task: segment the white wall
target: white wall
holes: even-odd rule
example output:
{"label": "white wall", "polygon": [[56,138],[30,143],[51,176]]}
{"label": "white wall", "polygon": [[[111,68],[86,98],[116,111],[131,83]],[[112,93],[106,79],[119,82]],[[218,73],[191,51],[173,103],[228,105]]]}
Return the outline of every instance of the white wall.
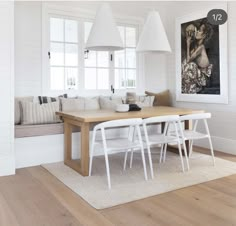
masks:
{"label": "white wall", "polygon": [[0,100],[1,104],[0,119],[0,176],[5,175],[13,174],[15,173],[14,142],[14,130],[13,126],[14,114],[13,116],[14,110],[13,100],[14,92],[14,51],[14,7],[13,2],[0,2],[0,26],[1,30],[0,39]]}
{"label": "white wall", "polygon": [[42,26],[41,12],[42,4],[39,2],[16,2],[15,5],[15,96],[24,96],[31,95],[36,96],[41,94],[42,88],[42,78],[41,74],[42,69],[41,58],[41,54],[42,32],[41,34]]}
{"label": "white wall", "polygon": [[[175,53],[174,48],[172,54],[167,57],[167,81],[168,87],[171,91],[172,95],[174,99],[174,104],[177,106],[190,108],[203,109],[212,113],[212,118],[209,122],[210,129],[213,139],[214,148],[218,150],[230,153],[236,154],[236,135],[235,131],[236,127],[236,91],[235,87],[236,81],[236,15],[236,2],[229,2],[228,5],[228,65],[229,87],[229,104],[210,104],[198,103],[176,102],[175,99],[176,79],[175,64]],[[189,3],[185,2],[180,4],[174,8],[170,9],[169,17],[168,15],[167,20],[167,27],[168,36],[170,40],[172,47],[176,46],[175,45],[175,18],[210,7],[215,8],[217,3],[213,2],[204,2],[204,5],[197,2],[193,2]],[[202,143],[200,144],[204,146],[208,144]]]}

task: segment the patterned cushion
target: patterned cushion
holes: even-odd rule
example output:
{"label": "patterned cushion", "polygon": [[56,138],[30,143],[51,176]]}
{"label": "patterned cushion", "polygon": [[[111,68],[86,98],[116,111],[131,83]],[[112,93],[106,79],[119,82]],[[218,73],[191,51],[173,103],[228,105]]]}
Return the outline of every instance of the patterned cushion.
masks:
{"label": "patterned cushion", "polygon": [[38,96],[39,102],[41,104],[55,102],[59,101],[60,96],[61,97],[66,98],[69,96],[66,94],[62,94],[64,95],[61,95],[57,97],[52,97],[42,96]]}
{"label": "patterned cushion", "polygon": [[154,100],[155,96],[138,96],[137,99],[136,103],[139,107],[143,108],[141,107],[152,107],[153,105]]}
{"label": "patterned cushion", "polygon": [[33,96],[30,96],[26,97],[15,97],[15,113],[14,111],[15,117],[15,124],[20,124],[22,120],[22,110],[21,101],[29,102],[33,102],[34,97]]}
{"label": "patterned cushion", "polygon": [[55,112],[58,111],[59,111],[59,102],[53,102],[45,104],[41,104],[28,102],[21,102],[23,113],[23,117],[22,124],[25,125],[41,124],[52,123],[61,122],[61,121],[58,116],[56,116]]}

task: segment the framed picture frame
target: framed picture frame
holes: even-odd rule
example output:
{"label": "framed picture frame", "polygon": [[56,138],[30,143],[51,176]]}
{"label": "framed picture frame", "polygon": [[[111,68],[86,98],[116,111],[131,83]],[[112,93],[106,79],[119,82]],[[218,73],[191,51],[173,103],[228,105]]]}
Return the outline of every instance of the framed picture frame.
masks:
{"label": "framed picture frame", "polygon": [[[198,102],[207,103],[221,103],[228,104],[228,80],[227,47],[227,22],[221,25],[211,25],[207,19],[208,12],[214,8],[212,8],[201,11],[192,13],[192,14],[183,16],[176,19],[176,101]],[[215,8],[217,9],[222,9],[227,13],[227,3]]]}

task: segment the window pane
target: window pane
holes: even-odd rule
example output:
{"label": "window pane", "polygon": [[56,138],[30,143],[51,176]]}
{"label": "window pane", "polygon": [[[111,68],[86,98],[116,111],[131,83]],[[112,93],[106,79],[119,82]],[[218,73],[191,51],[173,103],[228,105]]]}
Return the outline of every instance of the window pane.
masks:
{"label": "window pane", "polygon": [[126,87],[125,74],[125,70],[123,69],[115,69],[115,89],[119,89],[124,88]]}
{"label": "window pane", "polygon": [[135,49],[133,49],[127,48],[126,51],[126,68],[136,68],[136,53]]}
{"label": "window pane", "polygon": [[118,68],[124,68],[125,66],[125,57],[124,50],[120,50],[122,51],[115,51],[115,67]]}
{"label": "window pane", "polygon": [[97,53],[97,67],[109,67],[109,56],[108,52],[102,51],[98,52]]}
{"label": "window pane", "polygon": [[86,43],[91,29],[93,24],[92,22],[85,22],[84,25],[84,42]]}
{"label": "window pane", "polygon": [[65,65],[68,66],[77,66],[78,64],[78,48],[77,44],[66,44],[65,47]]}
{"label": "window pane", "polygon": [[96,68],[85,68],[85,89],[96,89]]}
{"label": "window pane", "polygon": [[88,57],[89,58],[85,59],[84,63],[85,61],[85,66],[88,67],[96,67],[96,52],[94,51],[89,51],[88,56]]}
{"label": "window pane", "polygon": [[50,18],[50,40],[53,41],[62,41],[60,42],[64,41],[64,20],[62,19],[54,18]]}
{"label": "window pane", "polygon": [[77,26],[77,21],[71,20],[65,20],[65,41],[68,42],[76,42],[77,44],[78,40],[78,35],[77,37],[78,33]]}
{"label": "window pane", "polygon": [[98,78],[98,89],[109,89],[109,69],[99,69],[97,70],[98,76],[97,76]]}
{"label": "window pane", "polygon": [[56,66],[60,66],[64,65],[64,44],[58,43],[51,43],[51,55],[50,64]]}
{"label": "window pane", "polygon": [[131,27],[126,27],[126,47],[136,47],[136,29]]}
{"label": "window pane", "polygon": [[118,30],[119,30],[122,41],[125,46],[125,27],[121,26],[118,26]]}
{"label": "window pane", "polygon": [[51,89],[54,90],[63,90],[64,88],[64,68],[62,67],[51,67]]}
{"label": "window pane", "polygon": [[76,89],[77,87],[77,81],[78,75],[77,77],[78,73],[77,75],[78,71],[77,68],[65,68],[66,84],[66,89]]}
{"label": "window pane", "polygon": [[127,88],[135,88],[136,86],[136,70],[129,69],[127,70],[126,70],[127,86]]}

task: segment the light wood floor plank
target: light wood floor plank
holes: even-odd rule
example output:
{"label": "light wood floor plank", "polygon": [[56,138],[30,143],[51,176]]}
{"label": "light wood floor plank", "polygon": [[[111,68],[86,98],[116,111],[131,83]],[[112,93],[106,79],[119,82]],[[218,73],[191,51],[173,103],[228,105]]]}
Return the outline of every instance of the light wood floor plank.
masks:
{"label": "light wood floor plank", "polygon": [[[4,177],[0,179],[0,188],[1,194],[7,201],[7,203],[18,224],[24,226],[54,226],[79,226],[81,225],[77,219],[57,200],[36,180],[28,173],[26,169],[22,169],[17,171],[17,175],[14,176]],[[7,226],[11,225],[11,221],[9,224],[3,224]]]}
{"label": "light wood floor plank", "polygon": [[33,168],[28,168],[28,170],[34,178],[38,180],[42,184],[50,191],[51,195],[55,196],[73,215],[74,216],[84,225],[88,225],[95,226],[99,225],[106,226],[110,226],[114,225],[110,222],[102,215],[96,210],[93,208],[79,196],[67,187],[44,169],[41,167],[31,167]]}

